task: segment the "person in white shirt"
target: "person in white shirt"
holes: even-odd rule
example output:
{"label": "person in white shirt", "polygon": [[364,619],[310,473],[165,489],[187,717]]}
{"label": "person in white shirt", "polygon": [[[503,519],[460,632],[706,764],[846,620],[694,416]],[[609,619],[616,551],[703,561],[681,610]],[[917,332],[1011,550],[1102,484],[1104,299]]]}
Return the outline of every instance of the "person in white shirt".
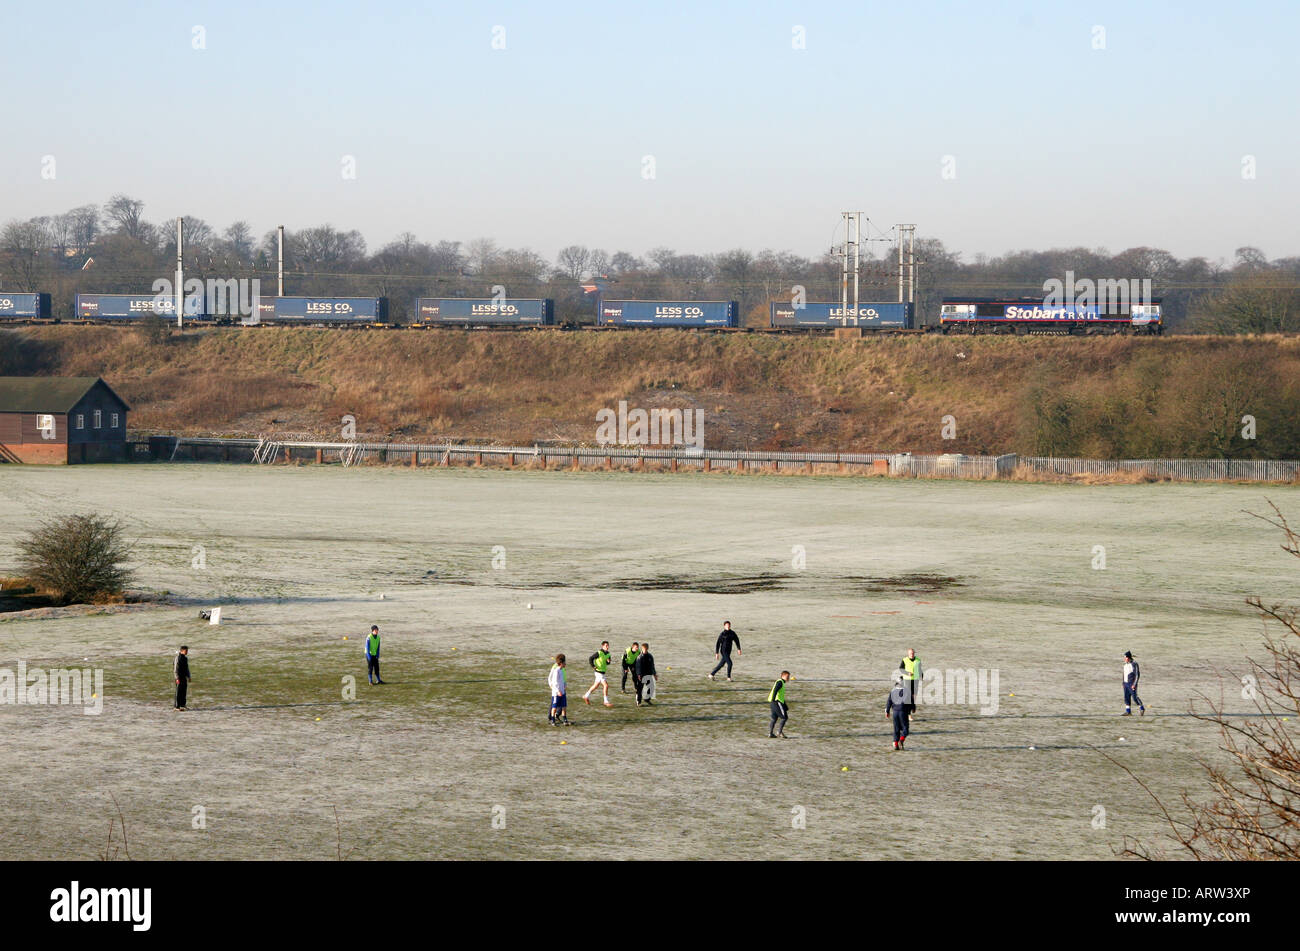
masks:
{"label": "person in white shirt", "polygon": [[565,668],[566,662],[565,654],[556,654],[555,663],[550,670],[547,680],[551,690],[551,703],[549,717],[549,721],[553,726],[564,725],[570,725],[567,715],[566,704],[567,706]]}

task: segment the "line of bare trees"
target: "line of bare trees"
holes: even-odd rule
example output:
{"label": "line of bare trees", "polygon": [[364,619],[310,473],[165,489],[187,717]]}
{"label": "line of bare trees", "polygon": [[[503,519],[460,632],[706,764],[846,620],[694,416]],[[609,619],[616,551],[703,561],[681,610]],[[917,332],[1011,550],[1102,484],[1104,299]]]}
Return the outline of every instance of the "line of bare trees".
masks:
{"label": "line of bare trees", "polygon": [[[658,247],[641,254],[568,244],[552,261],[527,248],[503,248],[490,238],[429,243],[406,231],[373,253],[360,233],[326,224],[286,232],[287,293],[388,296],[397,319],[410,314],[417,296],[488,296],[501,284],[512,297],[555,297],[561,320],[592,319],[594,297],[582,288],[599,282],[608,296],[627,298],[736,299],[749,323],[763,322],[768,301],[787,300],[801,287],[809,300],[838,300],[840,293],[840,262],[831,253],[809,258],[785,251],[734,249],[704,256]],[[966,261],[935,238],[917,241],[919,318],[933,323],[943,295],[1042,296],[1044,281],[1073,271],[1078,278],[1152,279],[1155,296],[1163,297],[1166,323],[1170,328],[1222,333],[1300,331],[1300,256],[1270,261],[1258,248],[1239,248],[1231,264],[1199,258],[1178,259],[1164,250],[1142,247],[1116,253],[1082,248],[1023,251]],[[48,290],[54,293],[56,312],[70,312],[72,295],[79,292],[141,292],[170,272],[175,258],[175,220],[148,221],[143,201],[119,193],[100,206],[84,205],[60,214],[9,222],[0,231],[0,285],[11,290]],[[184,216],[187,275],[198,277],[273,279],[276,267],[276,233],[269,230],[259,239],[248,221],[238,220],[219,231],[198,216]],[[860,292],[866,300],[895,300],[897,293],[896,248],[866,252]]]}

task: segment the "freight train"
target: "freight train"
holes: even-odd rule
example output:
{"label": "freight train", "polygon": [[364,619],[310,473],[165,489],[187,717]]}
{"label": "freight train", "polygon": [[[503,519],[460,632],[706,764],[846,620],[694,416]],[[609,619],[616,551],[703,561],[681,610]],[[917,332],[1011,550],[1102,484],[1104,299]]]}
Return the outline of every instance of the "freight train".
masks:
{"label": "freight train", "polygon": [[844,327],[855,327],[867,330],[915,330],[913,304],[900,302],[860,302],[856,308],[838,303],[803,302],[799,303],[774,303],[770,304],[769,326],[773,329],[790,329],[823,330]]}
{"label": "freight train", "polygon": [[495,327],[502,326],[554,326],[554,301],[550,299],[458,298],[417,298],[415,310],[416,325],[428,326]]}
{"label": "freight train", "polygon": [[1161,299],[1153,298],[1139,302],[1117,301],[1114,305],[1082,304],[1047,305],[1042,298],[1003,298],[945,297],[942,302],[939,327],[942,333],[1050,333],[1073,334],[1124,333],[1162,334]]}
{"label": "freight train", "polygon": [[[937,326],[918,326],[913,303],[865,302],[847,308],[838,302],[770,302],[768,326],[765,331],[819,333],[847,327],[874,333],[937,332],[947,333],[1085,334],[1106,333],[1163,333],[1160,298],[1110,308],[1094,306],[1049,306],[1040,298],[944,297]],[[375,328],[391,326],[387,297],[267,297],[258,300],[247,317],[210,313],[201,294],[183,301],[185,322],[200,325],[284,325]],[[557,327],[553,299],[495,298],[417,298],[413,328],[458,327],[469,329]],[[595,327],[599,329],[677,328],[726,331],[739,329],[740,310],[737,301],[674,301],[612,300],[597,296]],[[175,299],[154,294],[77,294],[71,319],[79,323],[127,324],[154,315],[174,319]],[[49,293],[0,293],[0,323],[55,322]]]}

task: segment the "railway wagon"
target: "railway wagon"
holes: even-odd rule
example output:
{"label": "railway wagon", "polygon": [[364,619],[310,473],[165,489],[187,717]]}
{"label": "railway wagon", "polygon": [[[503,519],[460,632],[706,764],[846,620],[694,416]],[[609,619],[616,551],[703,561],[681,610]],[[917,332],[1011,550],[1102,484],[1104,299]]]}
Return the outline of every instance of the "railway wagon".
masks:
{"label": "railway wagon", "polygon": [[806,302],[800,307],[788,302],[771,302],[770,307],[770,327],[776,329],[831,329],[839,327],[857,327],[868,330],[893,329],[914,329],[914,304],[905,302],[860,302],[856,310],[851,304],[847,309],[839,302]]}
{"label": "railway wagon", "polygon": [[359,326],[388,323],[388,301],[387,297],[369,298],[347,297],[286,297],[260,298],[253,316],[242,322],[246,324],[287,324],[310,325],[314,324]]}
{"label": "railway wagon", "polygon": [[739,307],[737,301],[652,301],[630,300],[600,300],[597,306],[597,326],[705,328],[735,328],[738,324]]}
{"label": "railway wagon", "polygon": [[485,326],[552,326],[554,322],[554,301],[550,299],[447,298],[417,298],[415,312],[415,323],[423,325]]}
{"label": "railway wagon", "polygon": [[47,320],[52,318],[51,294],[46,293],[8,292],[0,291],[0,321]]}
{"label": "railway wagon", "polygon": [[[126,321],[139,320],[151,315],[156,315],[168,318],[175,318],[175,297],[149,294],[77,294],[74,303],[74,319],[81,321]],[[204,295],[192,295],[185,298],[183,306],[185,320],[206,320]]]}
{"label": "railway wagon", "polygon": [[1074,334],[1129,333],[1161,334],[1163,330],[1161,315],[1161,299],[1117,303],[1111,306],[1066,304],[1062,305],[1046,304],[1042,298],[1002,298],[944,297],[941,305],[940,328],[943,333],[957,332],[974,333],[1055,333]]}

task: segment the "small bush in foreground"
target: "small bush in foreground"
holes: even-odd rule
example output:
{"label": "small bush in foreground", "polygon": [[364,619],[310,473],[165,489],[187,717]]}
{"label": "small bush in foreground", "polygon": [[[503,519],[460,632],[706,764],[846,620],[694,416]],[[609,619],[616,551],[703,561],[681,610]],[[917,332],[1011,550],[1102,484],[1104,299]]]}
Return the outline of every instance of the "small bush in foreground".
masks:
{"label": "small bush in foreground", "polygon": [[67,516],[44,522],[18,543],[21,567],[25,578],[34,585],[49,590],[64,604],[101,600],[122,594],[131,577],[131,572],[124,563],[130,554],[130,546],[124,541],[121,523],[93,514]]}

